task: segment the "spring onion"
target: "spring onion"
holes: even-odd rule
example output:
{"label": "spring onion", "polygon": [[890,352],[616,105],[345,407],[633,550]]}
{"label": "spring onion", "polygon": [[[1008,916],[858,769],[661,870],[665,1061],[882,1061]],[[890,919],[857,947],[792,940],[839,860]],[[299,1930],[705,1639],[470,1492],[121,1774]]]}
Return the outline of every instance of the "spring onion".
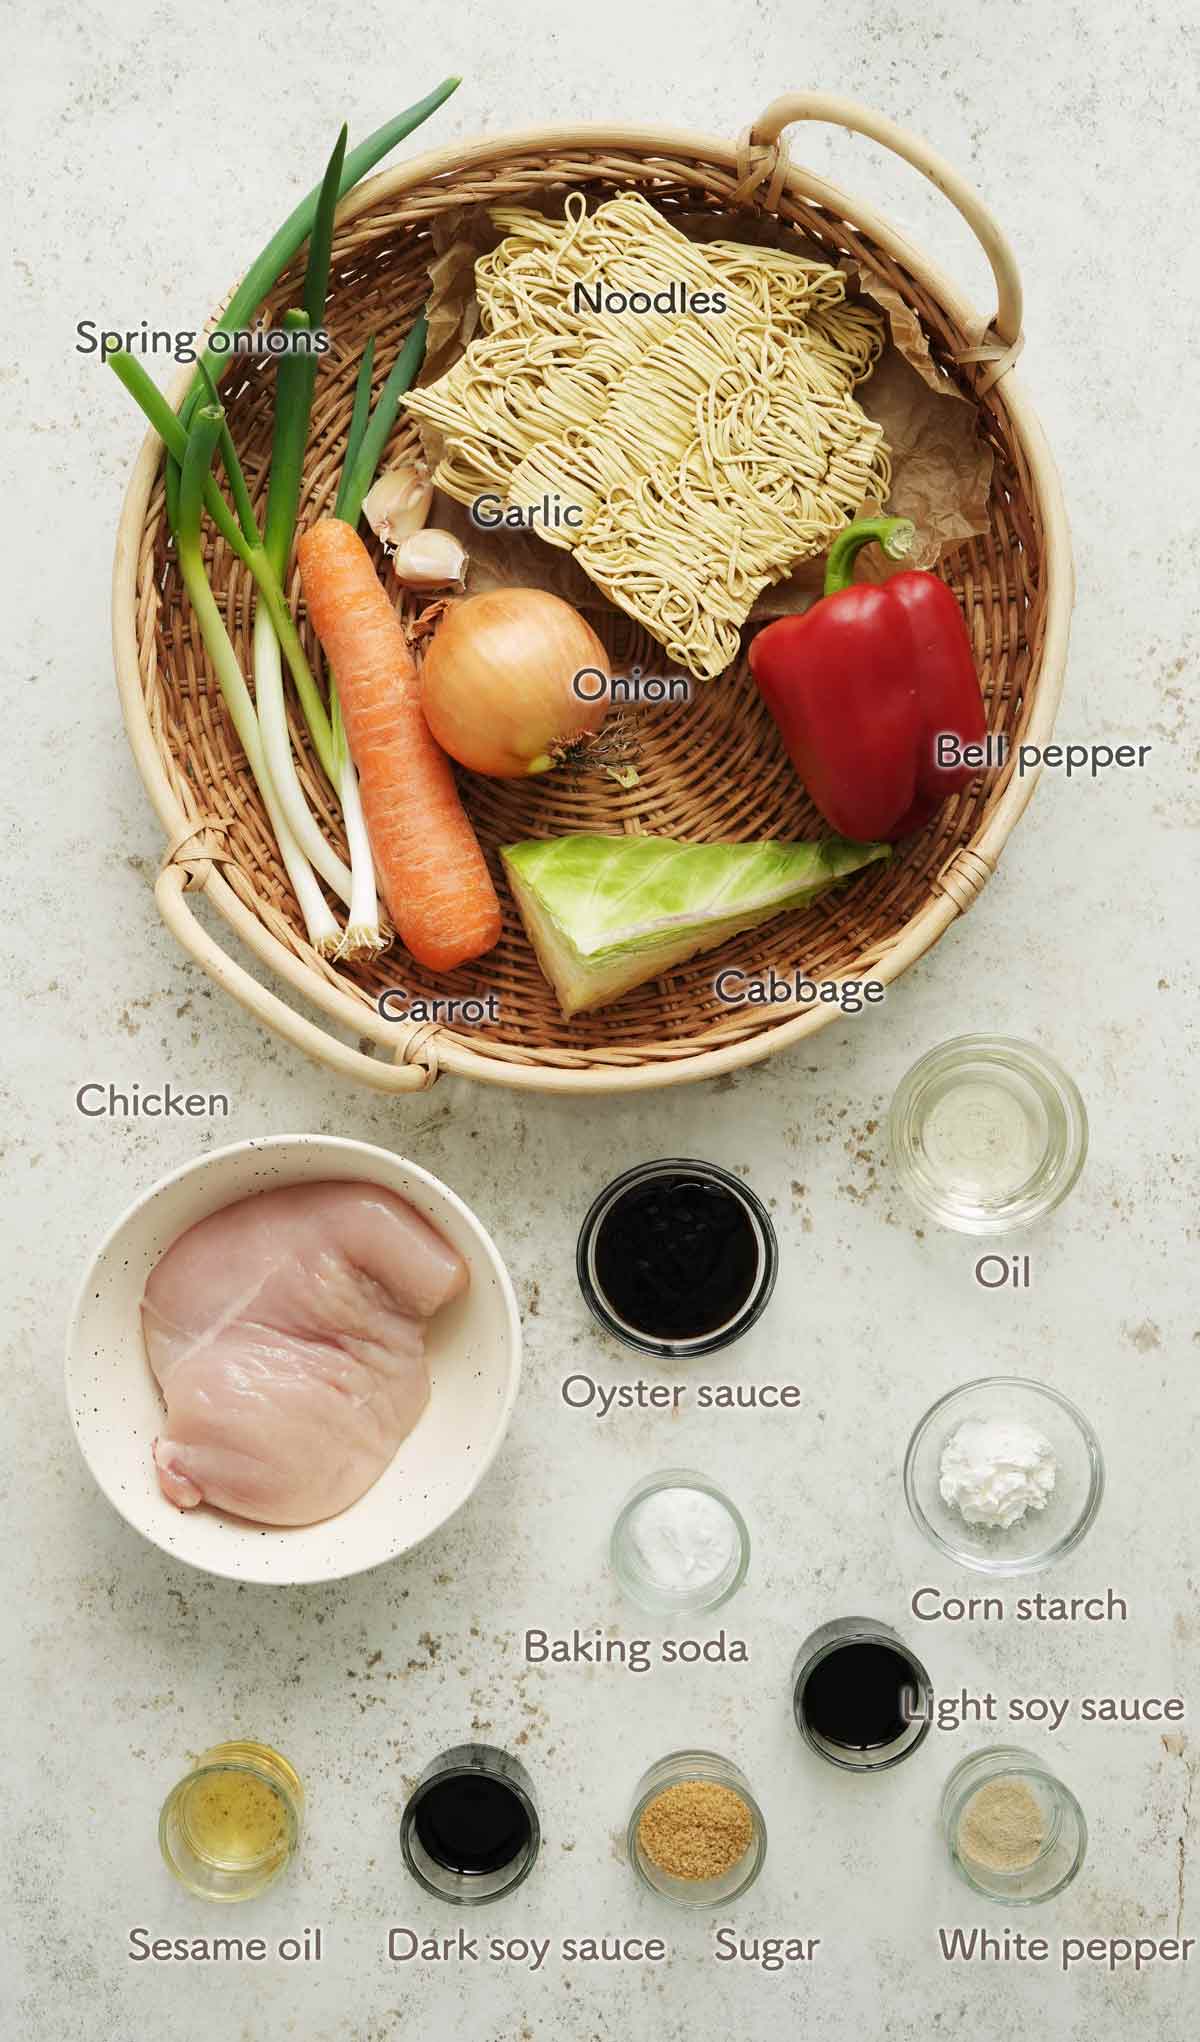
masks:
{"label": "spring onion", "polygon": [[[309,861],[346,902],[350,915],[338,953],[351,956],[382,947],[373,866],[356,829],[357,788],[350,792],[345,776],[354,769],[334,741],[331,725],[305,661],[300,672],[289,658],[312,740],[344,807],[351,858],[349,871],[332,850],[311,811],[298,775],[287,720],[280,653],[280,631],[260,588],[253,625],[255,698],[269,771],[293,833]],[[299,350],[282,355],[277,366],[276,401],[263,549],[274,581],[283,585],[294,536],[317,367],[316,355]],[[282,327],[292,337],[318,329],[325,315],[335,210],[348,136],[343,126],[323,178],[312,230],[302,306],[284,313]],[[227,469],[237,502],[236,456],[223,441]],[[312,687],[300,688],[301,672]],[[292,626],[289,609],[285,630]]]}
{"label": "spring onion", "polygon": [[[313,675],[283,587],[296,523],[318,357],[309,352],[286,353],[279,363],[265,534],[261,533],[212,374],[224,358],[207,347],[177,415],[137,360],[120,350],[110,363],[165,444],[167,517],[176,539],[181,572],[227,706],[260,792],[315,949],[325,956],[381,947],[374,870],[359,793],[332,676],[328,710]],[[336,204],[387,152],[445,102],[460,81],[453,77],[348,153],[344,127],[320,185],[297,207],[250,268],[225,309],[218,331],[236,333],[260,304],[308,236],[310,242],[302,306],[285,313],[282,324],[293,333],[319,329],[325,314]],[[360,366],[338,503],[338,512],[356,525],[400,404],[423,359],[426,328],[421,316],[404,344],[372,412],[373,339]],[[207,577],[201,538],[201,508],[206,508],[220,536],[255,581],[254,652],[255,698],[251,696]],[[318,760],[341,800],[351,858],[349,869],[333,850],[309,807],[292,752],[280,654],[290,671]],[[317,883],[318,872],[350,909],[343,938]],[[218,447],[229,484],[232,509],[211,470]]]}
{"label": "spring onion", "polygon": [[[322,188],[318,185],[302,200],[249,267],[225,309],[218,327],[224,333],[237,332],[250,319],[312,231]],[[403,140],[437,111],[460,85],[460,77],[448,77],[427,96],[387,122],[346,155],[338,185],[338,198],[342,197]],[[179,471],[174,457],[168,462],[166,483],[168,517],[172,530],[176,530]],[[185,428],[205,392],[199,368],[180,407]],[[211,370],[220,368],[229,358],[215,354],[210,345],[200,359]]]}
{"label": "spring onion", "polygon": [[183,451],[176,535],[180,571],[227,709],[260,793],[289,878],[302,911],[310,940],[321,955],[333,955],[340,941],[340,931],[319,888],[310,865],[294,837],[271,777],[254,707],[204,566],[201,532],[201,509],[211,477],[212,459],[225,424],[221,407],[208,405],[198,408]]}

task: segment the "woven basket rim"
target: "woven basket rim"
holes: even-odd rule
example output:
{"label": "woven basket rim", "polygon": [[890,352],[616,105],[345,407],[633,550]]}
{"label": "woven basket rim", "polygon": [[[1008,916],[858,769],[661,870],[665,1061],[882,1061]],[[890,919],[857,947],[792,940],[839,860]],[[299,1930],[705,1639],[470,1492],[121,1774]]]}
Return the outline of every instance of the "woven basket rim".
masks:
{"label": "woven basket rim", "polygon": [[[297,1046],[366,1083],[391,1092],[424,1088],[443,1070],[509,1088],[573,1094],[652,1089],[717,1077],[763,1060],[838,1018],[838,1009],[811,1010],[742,1039],[680,1057],[628,1065],[620,1057],[582,1069],[501,1060],[439,1032],[433,1057],[428,1056],[425,1030],[388,1021],[297,959],[245,906],[202,850],[186,863],[169,915],[164,889],[158,888],[159,906],[180,942],[247,1007]],[[337,210],[339,229],[383,204],[469,167],[563,153],[589,158],[621,150],[645,159],[701,161],[732,169],[739,160],[739,144],[692,130],[592,124],[546,126],[452,143],[374,175],[348,194]],[[125,725],[143,784],[171,844],[195,830],[167,776],[144,701],[138,651],[137,576],[141,535],[164,451],[152,428],[144,438],[123,499],[113,565],[112,612],[114,666]],[[1064,682],[1074,578],[1067,514],[1058,472],[1039,419],[1011,367],[991,394],[1003,406],[1023,450],[1042,519],[1043,634],[1024,740],[1042,745],[1053,730]],[[941,889],[908,920],[871,975],[889,985],[929,950],[971,903],[1028,804],[1041,770],[1010,777],[978,837],[953,853],[980,861],[981,877],[953,892]],[[922,283],[964,334],[983,334],[988,323],[957,286],[882,214],[837,186],[790,161],[783,182],[784,192],[854,223]],[[181,899],[184,881],[201,890],[258,961],[331,1019],[393,1053],[394,1061],[353,1051],[289,1010],[231,959],[214,959],[214,946]],[[169,383],[167,399],[177,409],[194,374],[189,366]]]}

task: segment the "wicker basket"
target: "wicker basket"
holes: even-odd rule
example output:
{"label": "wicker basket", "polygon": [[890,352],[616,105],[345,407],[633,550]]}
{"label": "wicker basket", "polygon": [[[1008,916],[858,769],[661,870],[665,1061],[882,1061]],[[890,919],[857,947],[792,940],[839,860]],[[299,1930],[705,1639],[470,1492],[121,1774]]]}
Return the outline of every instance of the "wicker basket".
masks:
{"label": "wicker basket", "polygon": [[[974,405],[995,457],[988,532],[942,564],[969,621],[992,729],[1010,738],[1009,768],[982,777],[886,866],[598,1011],[564,1024],[504,889],[505,930],[489,957],[434,986],[397,950],[365,966],[331,966],[308,946],[268,826],[209,669],[166,538],[159,439],[146,439],[123,506],[115,563],[114,650],[123,710],[141,774],[170,841],[155,893],[163,918],[192,958],[262,1022],[333,1069],[387,1091],[423,1089],[444,1069],[531,1090],[586,1093],[706,1079],[760,1059],[822,1026],[839,1008],[720,1010],[713,995],[713,975],[724,964],[819,978],[898,978],[969,907],[991,874],[1035,782],[1010,770],[1017,741],[1045,742],[1052,730],[1063,679],[1072,591],[1069,538],[1057,475],[1038,424],[1010,371],[1021,342],[1021,290],[1011,252],[977,196],[918,138],[848,101],[817,95],[778,99],[737,144],[687,132],[595,127],[541,129],[438,151],[363,184],[340,208],[328,321],[337,349],[322,370],[302,515],[310,520],[332,504],[359,353],[372,330],[385,368],[425,297],[431,219],[462,204],[517,200],[564,182],[598,198],[632,186],[664,208],[761,209],[836,253],[849,253],[882,273],[918,314],[935,358]],[[639,786],[629,791],[601,782],[463,780],[465,800],[486,849],[534,833],[640,830],[704,840],[822,834],[742,662],[670,718],[646,716]],[[799,120],[825,120],[873,137],[923,172],[956,206],[980,239],[996,278],[997,314],[989,327],[918,251],[869,208],[788,162],[783,130]],[[224,390],[252,489],[264,488],[273,396],[269,368],[241,365]],[[400,984],[411,994],[498,993],[501,1021],[484,1029],[434,1027],[382,1018],[379,994]],[[199,888],[256,958],[340,1032],[304,1017],[236,962],[196,919],[184,894]],[[249,669],[249,577],[219,546],[211,569],[232,635]],[[336,842],[340,825],[311,757],[303,753],[305,786]],[[610,646],[632,662],[649,643],[613,611]],[[403,421],[393,452],[415,435]]]}

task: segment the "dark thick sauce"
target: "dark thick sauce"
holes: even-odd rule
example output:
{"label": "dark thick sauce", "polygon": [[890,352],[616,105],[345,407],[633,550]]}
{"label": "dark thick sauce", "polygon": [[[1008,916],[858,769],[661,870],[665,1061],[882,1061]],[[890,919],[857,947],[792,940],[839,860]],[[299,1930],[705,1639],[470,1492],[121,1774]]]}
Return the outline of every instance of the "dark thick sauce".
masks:
{"label": "dark thick sauce", "polygon": [[859,1640],[834,1649],[813,1669],[804,1686],[800,1704],[811,1728],[829,1742],[851,1749],[869,1750],[893,1743],[909,1727],[903,1704],[905,1692],[920,1689],[915,1667],[902,1653],[885,1644]]}
{"label": "dark thick sauce", "polygon": [[415,1831],[428,1856],[446,1869],[463,1874],[482,1874],[497,1871],[511,1864],[529,1844],[531,1833],[530,1819],[519,1797],[504,1783],[481,1774],[448,1777],[432,1787],[420,1800],[414,1816]]}
{"label": "dark thick sauce", "polygon": [[622,1193],[602,1218],[593,1247],[596,1283],[611,1312],[626,1324],[649,1338],[684,1341],[710,1334],[734,1319],[754,1291],[759,1269],[759,1241],[745,1204],[726,1187],[685,1173],[650,1178]]}

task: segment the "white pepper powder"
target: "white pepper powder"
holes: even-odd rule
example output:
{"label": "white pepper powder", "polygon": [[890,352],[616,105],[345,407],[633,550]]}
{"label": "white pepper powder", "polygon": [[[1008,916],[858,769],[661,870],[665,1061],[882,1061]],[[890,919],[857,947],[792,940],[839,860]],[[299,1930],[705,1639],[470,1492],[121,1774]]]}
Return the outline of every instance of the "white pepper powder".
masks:
{"label": "white pepper powder", "polygon": [[991,1780],[973,1794],[963,1810],[958,1823],[958,1847],[961,1856],[981,1868],[1001,1872],[1015,1872],[1026,1868],[1037,1860],[1046,1831],[1041,1804],[1029,1783],[1018,1776]]}

